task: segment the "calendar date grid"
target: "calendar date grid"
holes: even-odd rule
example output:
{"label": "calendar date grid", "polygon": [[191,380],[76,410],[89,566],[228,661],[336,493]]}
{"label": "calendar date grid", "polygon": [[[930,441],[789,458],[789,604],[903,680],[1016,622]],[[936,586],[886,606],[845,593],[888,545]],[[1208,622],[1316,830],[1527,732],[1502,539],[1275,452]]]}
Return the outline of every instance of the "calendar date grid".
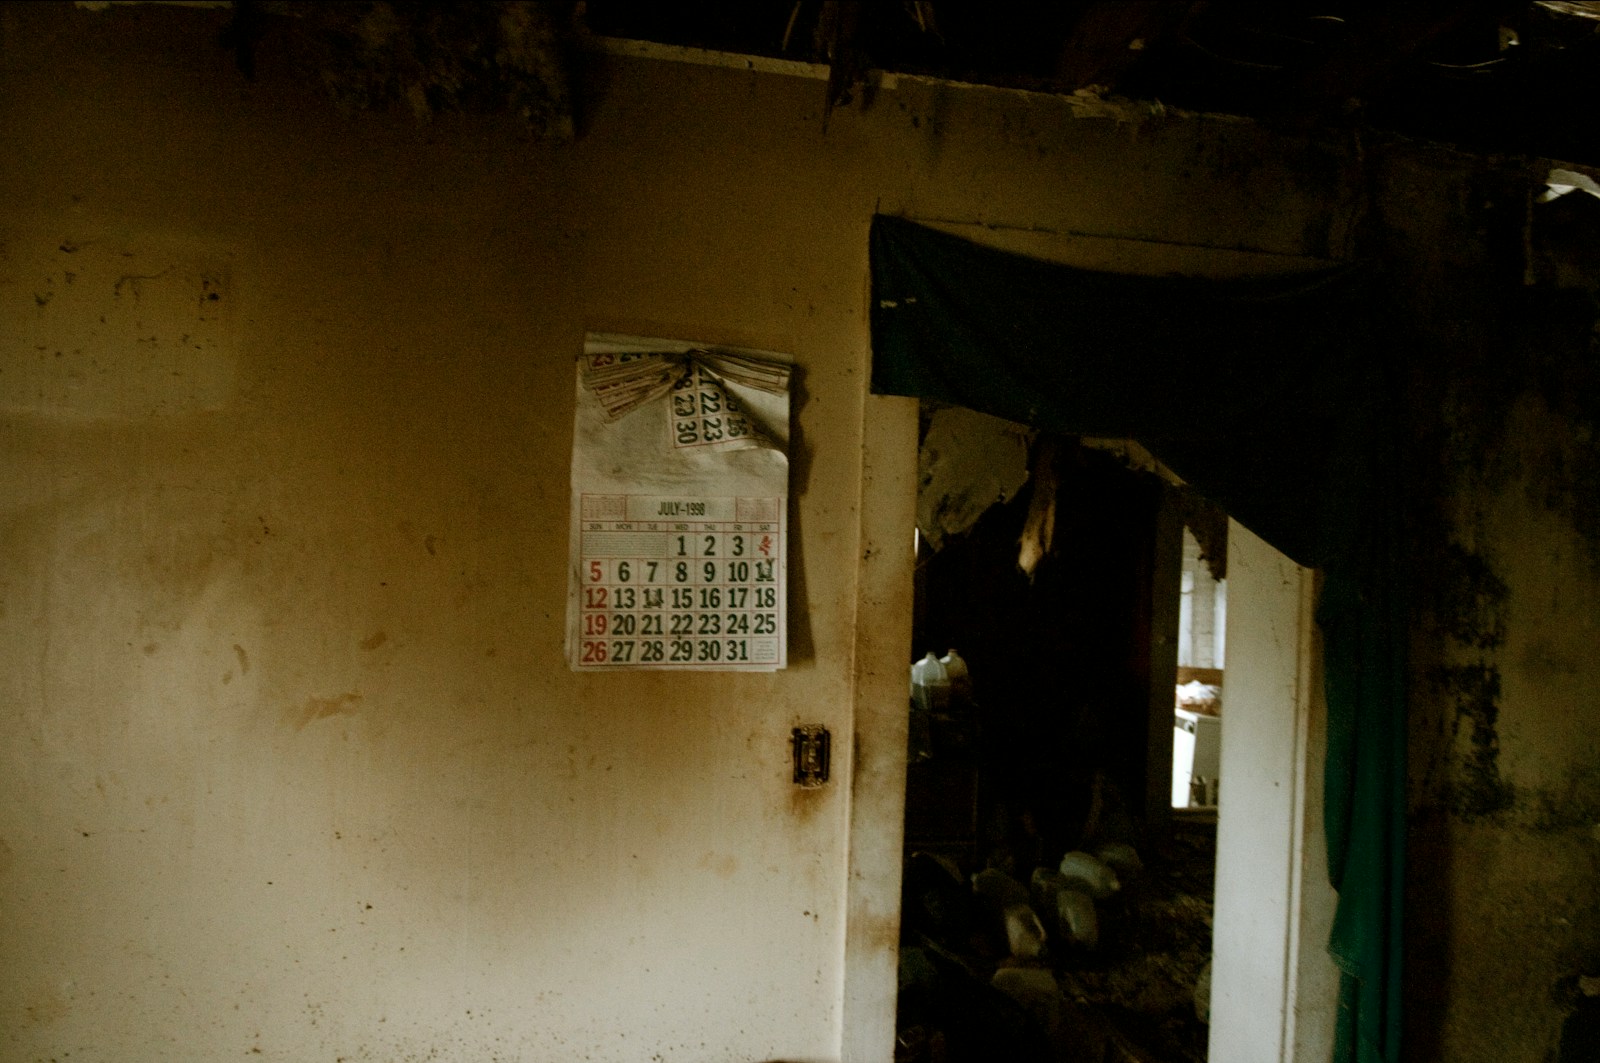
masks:
{"label": "calendar date grid", "polygon": [[780,535],[778,522],[711,521],[663,522],[641,521],[585,521],[582,526],[580,662],[588,667],[651,665],[655,667],[771,664],[777,660],[782,609]]}

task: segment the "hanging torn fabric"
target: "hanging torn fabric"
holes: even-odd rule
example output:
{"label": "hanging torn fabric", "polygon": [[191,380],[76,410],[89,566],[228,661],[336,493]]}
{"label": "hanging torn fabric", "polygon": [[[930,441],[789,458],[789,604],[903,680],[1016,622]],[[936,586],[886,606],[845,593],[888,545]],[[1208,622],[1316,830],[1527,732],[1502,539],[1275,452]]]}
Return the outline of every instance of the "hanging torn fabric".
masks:
{"label": "hanging torn fabric", "polygon": [[[1406,598],[1403,592],[1395,441],[1399,427],[1383,303],[1370,276],[1351,266],[1244,281],[1089,272],[991,249],[898,218],[877,217],[871,232],[872,391],[944,401],[1052,432],[1135,438],[1193,487],[1296,562],[1323,569],[1324,587],[1317,620],[1324,633],[1328,728],[1326,822],[1331,874],[1339,896],[1330,950],[1343,973],[1335,1059],[1357,1063],[1392,1063],[1399,1058],[1404,839]],[[1208,411],[1203,422],[1187,415],[1198,404]]]}

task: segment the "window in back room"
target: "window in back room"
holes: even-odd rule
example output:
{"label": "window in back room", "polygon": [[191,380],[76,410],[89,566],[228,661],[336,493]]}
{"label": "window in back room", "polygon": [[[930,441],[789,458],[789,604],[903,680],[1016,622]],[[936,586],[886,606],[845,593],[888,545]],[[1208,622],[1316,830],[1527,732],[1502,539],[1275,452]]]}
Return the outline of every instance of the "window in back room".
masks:
{"label": "window in back room", "polygon": [[1203,544],[1192,527],[1185,525],[1179,612],[1177,681],[1175,697],[1171,804],[1175,808],[1215,808],[1219,797],[1227,587],[1225,575],[1226,528]]}

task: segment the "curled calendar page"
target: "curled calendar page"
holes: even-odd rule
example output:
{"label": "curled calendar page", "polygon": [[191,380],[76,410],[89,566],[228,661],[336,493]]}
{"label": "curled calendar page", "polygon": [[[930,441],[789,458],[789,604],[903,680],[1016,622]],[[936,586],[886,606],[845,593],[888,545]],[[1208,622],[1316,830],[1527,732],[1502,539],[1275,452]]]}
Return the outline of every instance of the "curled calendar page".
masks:
{"label": "curled calendar page", "polygon": [[569,594],[566,651],[570,667],[581,672],[648,669],[769,671],[786,666],[786,565],[790,367],[772,353],[702,346],[682,341],[590,334],[578,362],[571,498]]}

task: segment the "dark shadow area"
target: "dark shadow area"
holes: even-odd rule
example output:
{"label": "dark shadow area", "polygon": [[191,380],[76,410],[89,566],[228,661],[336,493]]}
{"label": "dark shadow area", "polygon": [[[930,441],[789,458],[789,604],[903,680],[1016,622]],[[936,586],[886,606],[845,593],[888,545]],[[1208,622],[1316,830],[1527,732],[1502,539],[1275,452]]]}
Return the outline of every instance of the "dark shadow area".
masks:
{"label": "dark shadow area", "polygon": [[[970,686],[953,683],[948,702],[929,711],[914,706],[909,755],[898,1060],[948,1063],[966,1060],[1129,1060],[1198,1063],[1206,1058],[1207,1029],[1196,1009],[1196,988],[1210,957],[1215,818],[1146,808],[1151,720],[1151,595],[1164,480],[1068,437],[1035,443],[1034,477],[1015,499],[993,506],[971,530],[919,555],[913,641],[916,654],[956,652],[970,671]],[[1053,455],[1041,475],[1055,499],[1052,542],[1030,577],[1018,567],[1018,552],[1041,479],[1039,453]]]}

